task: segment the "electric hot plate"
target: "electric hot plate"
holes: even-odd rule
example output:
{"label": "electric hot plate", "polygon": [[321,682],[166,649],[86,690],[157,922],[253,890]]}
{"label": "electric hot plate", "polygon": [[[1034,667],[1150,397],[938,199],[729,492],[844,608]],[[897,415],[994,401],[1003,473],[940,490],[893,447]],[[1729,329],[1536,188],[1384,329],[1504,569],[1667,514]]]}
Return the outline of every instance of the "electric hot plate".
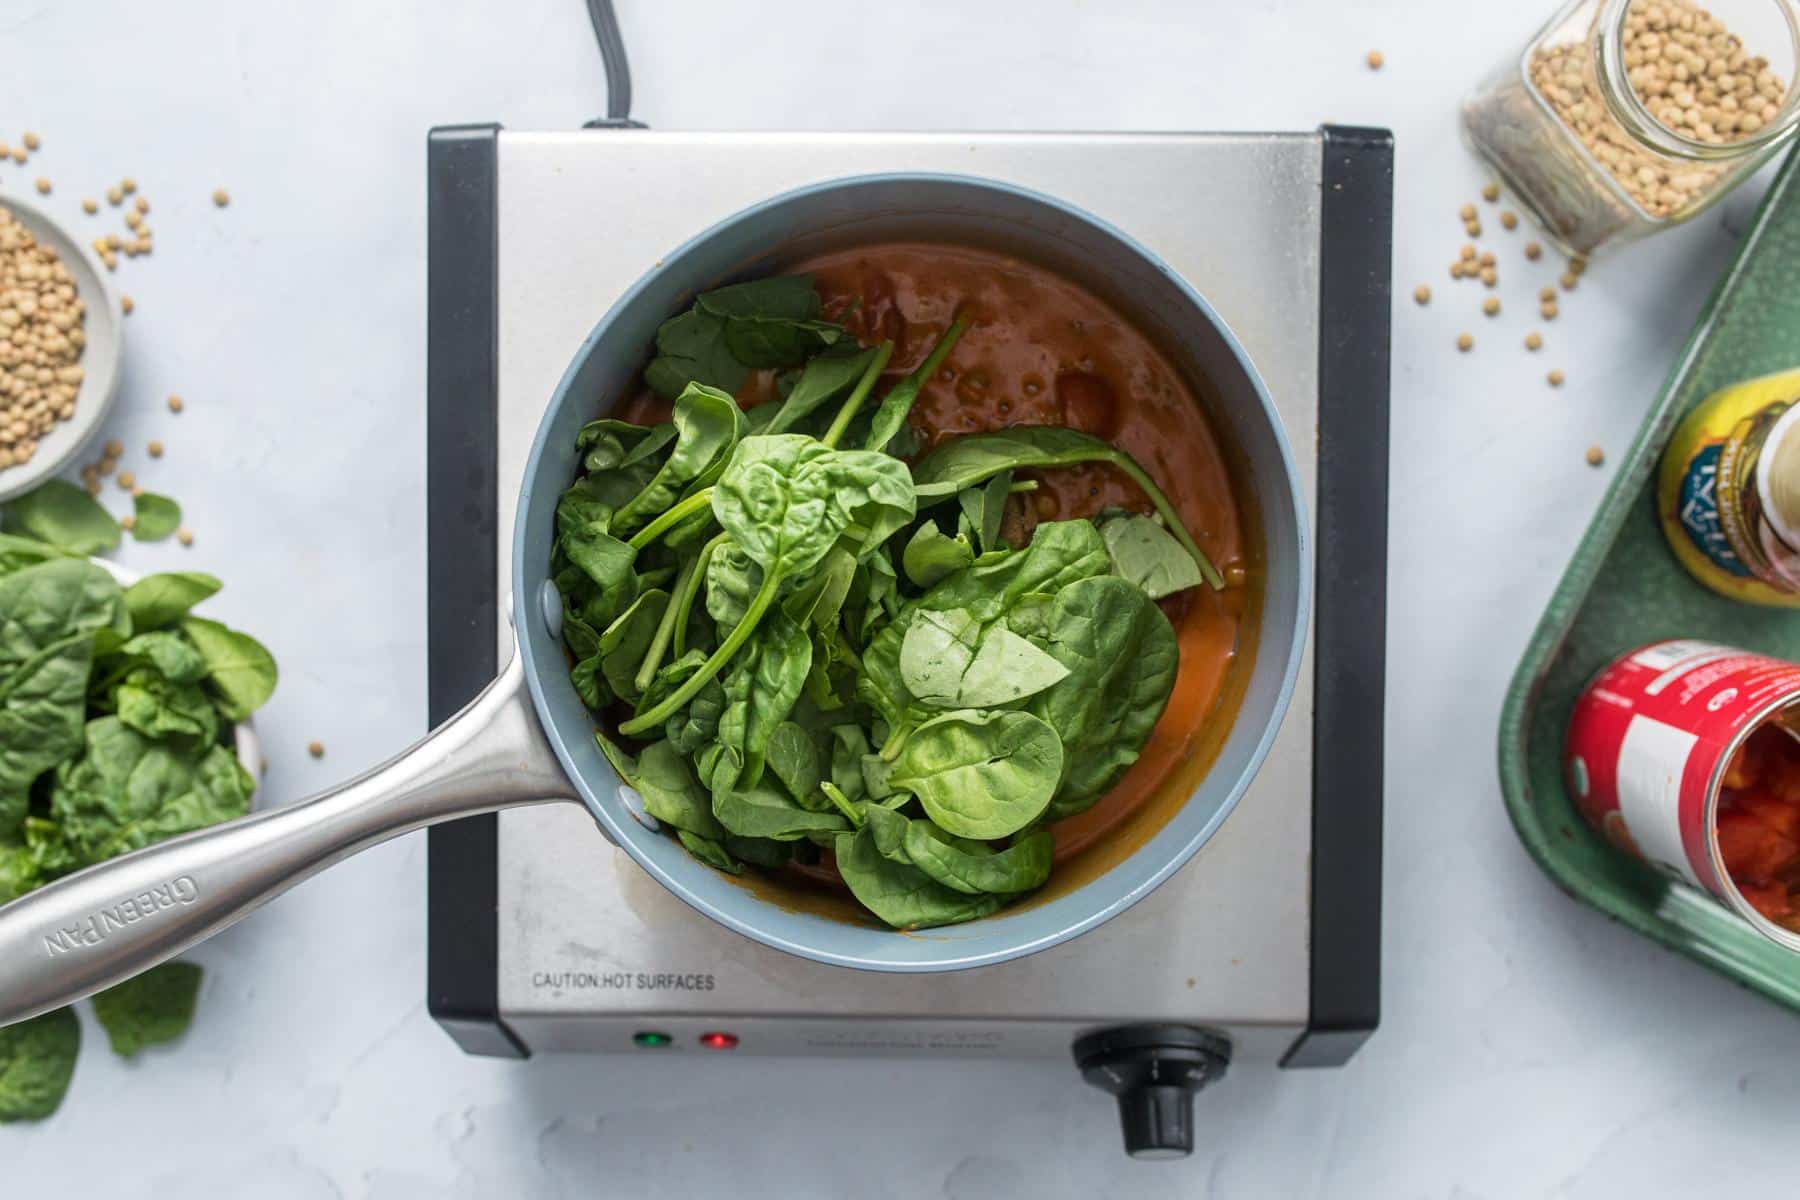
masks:
{"label": "electric hot plate", "polygon": [[1183,1152],[1192,1141],[1188,1096],[1235,1062],[1327,1067],[1344,1063],[1378,1023],[1392,140],[1385,131],[1331,127],[1296,135],[675,133],[619,128],[540,134],[473,126],[437,129],[430,137],[428,466],[430,719],[444,721],[484,686],[511,652],[506,555],[521,473],[543,409],[575,351],[610,304],[665,253],[727,214],[807,182],[889,170],[987,175],[1061,197],[1124,229],[1184,275],[1233,328],[1272,392],[1310,498],[1316,550],[1316,613],[1295,699],[1262,770],[1225,825],[1176,876],[1124,914],[1071,942],[1004,965],[933,975],[874,974],[804,961],[754,943],[692,912],[613,847],[579,806],[555,805],[469,819],[429,831],[429,1007],[466,1052],[517,1057],[538,1053],[806,1055],[1075,1056],[1071,1072],[1119,1095],[1128,1149],[1147,1156]]}

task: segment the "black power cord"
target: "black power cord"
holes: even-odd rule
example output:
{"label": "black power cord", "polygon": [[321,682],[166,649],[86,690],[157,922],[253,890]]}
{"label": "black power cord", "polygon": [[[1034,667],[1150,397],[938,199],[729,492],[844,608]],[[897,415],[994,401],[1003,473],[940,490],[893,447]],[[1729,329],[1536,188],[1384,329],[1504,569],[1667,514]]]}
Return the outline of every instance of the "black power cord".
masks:
{"label": "black power cord", "polygon": [[607,86],[606,116],[587,122],[586,128],[644,128],[644,124],[630,119],[631,85],[629,66],[622,37],[611,0],[586,0],[586,5],[602,58]]}

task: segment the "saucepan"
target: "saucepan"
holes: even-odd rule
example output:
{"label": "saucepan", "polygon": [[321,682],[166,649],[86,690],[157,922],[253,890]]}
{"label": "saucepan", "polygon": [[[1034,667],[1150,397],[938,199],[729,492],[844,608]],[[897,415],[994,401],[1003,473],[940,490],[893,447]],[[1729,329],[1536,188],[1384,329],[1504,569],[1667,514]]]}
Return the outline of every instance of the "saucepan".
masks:
{"label": "saucepan", "polygon": [[[180,837],[69,876],[0,909],[0,1025],[22,1020],[108,987],[195,944],[328,865],[399,834],[458,817],[520,805],[560,801],[583,803],[609,837],[664,886],[705,916],[778,950],[847,968],[916,973],[978,967],[1040,951],[1095,927],[1139,900],[1180,867],[1216,830],[1245,791],[1276,733],[1299,669],[1310,598],[1311,553],[1292,456],[1269,396],[1244,352],[1217,314],[1183,279],[1128,236],[1067,203],[994,181],[969,177],[889,174],[836,180],[786,193],[730,217],[668,255],[613,305],[583,343],[547,406],[524,473],[513,548],[511,613],[518,648],[501,675],[462,711],[405,753],[340,787],[292,805]],[[1160,827],[1114,864],[1066,891],[967,925],[905,934],[786,903],[712,870],[658,830],[595,744],[593,719],[571,685],[549,568],[556,502],[576,472],[575,433],[605,398],[622,396],[647,357],[657,325],[703,289],[769,270],[804,254],[850,243],[902,239],[948,240],[1001,248],[1073,277],[1124,312],[1190,377],[1206,380],[1214,420],[1261,529],[1260,620],[1239,658],[1250,664],[1235,718],[1198,786]]]}

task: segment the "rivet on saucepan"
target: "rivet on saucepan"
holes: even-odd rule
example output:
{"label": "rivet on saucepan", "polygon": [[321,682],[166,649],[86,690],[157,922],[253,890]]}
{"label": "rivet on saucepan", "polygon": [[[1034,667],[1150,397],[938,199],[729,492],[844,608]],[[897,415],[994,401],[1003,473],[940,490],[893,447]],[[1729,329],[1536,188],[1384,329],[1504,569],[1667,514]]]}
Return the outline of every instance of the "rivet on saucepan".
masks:
{"label": "rivet on saucepan", "polygon": [[560,639],[562,635],[562,620],[563,614],[560,592],[552,581],[546,579],[540,587],[540,601],[542,612],[548,631],[553,639]]}

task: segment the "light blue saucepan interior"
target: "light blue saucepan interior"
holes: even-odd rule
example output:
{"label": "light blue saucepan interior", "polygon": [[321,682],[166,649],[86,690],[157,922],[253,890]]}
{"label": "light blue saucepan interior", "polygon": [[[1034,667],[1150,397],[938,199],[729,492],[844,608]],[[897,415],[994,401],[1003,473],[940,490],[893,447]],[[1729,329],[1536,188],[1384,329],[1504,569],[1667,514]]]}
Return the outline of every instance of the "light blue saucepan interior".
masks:
{"label": "light blue saucepan interior", "polygon": [[[1224,821],[1258,769],[1286,709],[1298,670],[1310,606],[1311,548],[1291,453],[1268,394],[1238,342],[1204,300],[1165,264],[1117,229],[1053,198],[990,180],[945,175],[889,174],[844,179],[803,188],[760,203],[716,225],[666,257],[607,312],[581,347],[550,401],[525,472],[513,547],[514,610],[529,687],[551,743],[598,821],[638,864],[698,911],[763,944],[817,961],[865,969],[912,972],[958,969],[1001,962],[1058,944],[1103,922],[1143,897],[1185,863]],[[706,288],[768,272],[805,255],[850,244],[903,239],[953,241],[1006,251],[1059,271],[1106,299],[1157,343],[1186,377],[1207,381],[1194,391],[1214,398],[1208,413],[1238,476],[1254,493],[1266,561],[1260,641],[1235,723],[1201,785],[1166,824],[1123,861],[1069,893],[961,926],[902,935],[873,923],[854,923],[775,903],[691,858],[674,839],[640,824],[620,794],[621,782],[596,745],[594,720],[573,691],[565,655],[545,612],[555,505],[576,474],[576,431],[622,396],[649,356],[657,326]]]}

